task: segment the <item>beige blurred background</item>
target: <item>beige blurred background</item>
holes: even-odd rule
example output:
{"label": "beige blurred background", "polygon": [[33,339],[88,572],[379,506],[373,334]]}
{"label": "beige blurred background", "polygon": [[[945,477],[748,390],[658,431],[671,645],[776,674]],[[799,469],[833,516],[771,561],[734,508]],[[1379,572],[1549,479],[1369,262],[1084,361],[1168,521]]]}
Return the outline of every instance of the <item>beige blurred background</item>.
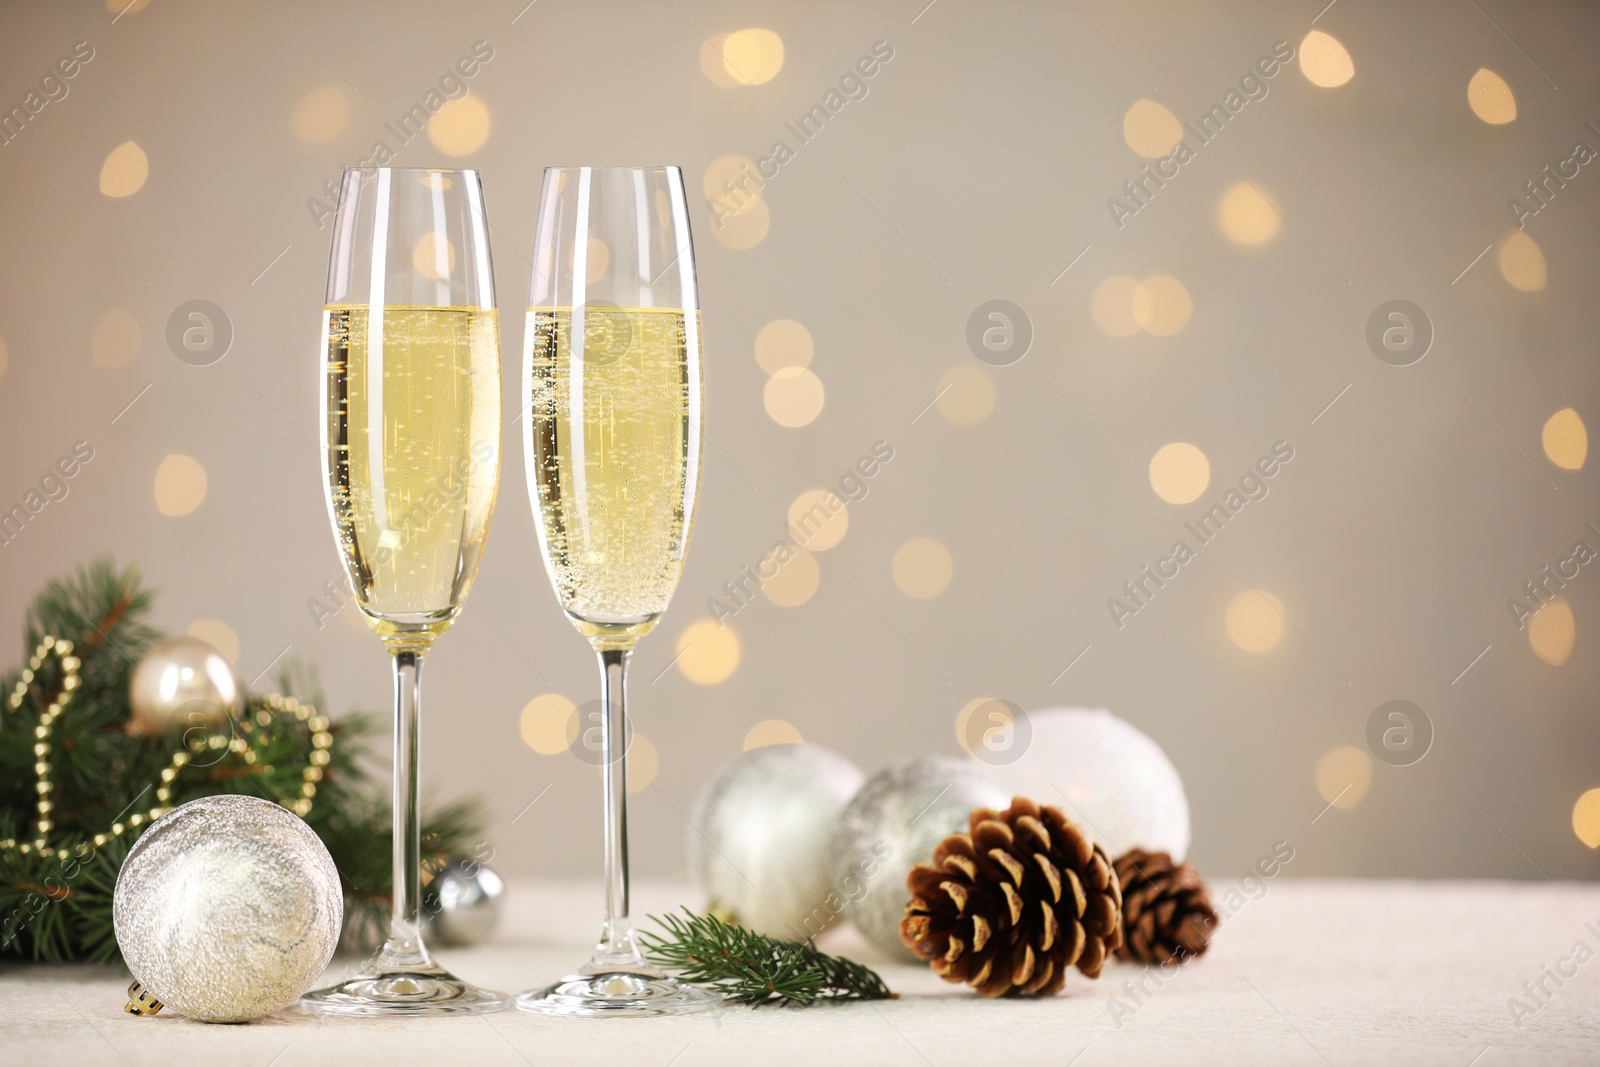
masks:
{"label": "beige blurred background", "polygon": [[[635,657],[635,870],[680,871],[687,806],[711,769],[749,744],[803,735],[875,769],[910,753],[958,752],[957,715],[976,698],[1109,707],[1156,738],[1184,775],[1194,811],[1194,857],[1213,878],[1240,872],[1281,838],[1297,847],[1291,874],[1593,878],[1600,825],[1597,628],[1600,564],[1587,565],[1522,629],[1507,602],[1585,543],[1600,552],[1600,497],[1583,427],[1600,417],[1593,306],[1600,275],[1600,163],[1578,162],[1575,141],[1600,151],[1600,10],[1583,3],[1046,3],[733,4],[696,0],[222,5],[114,0],[0,8],[0,110],[50,98],[0,145],[0,504],[8,508],[80,440],[94,451],[68,488],[0,549],[0,632],[20,643],[21,609],[45,579],[103,552],[140,563],[160,591],[158,623],[232,644],[247,682],[284,657],[319,665],[334,710],[387,707],[387,662],[350,607],[318,625],[312,603],[343,578],[324,509],[317,448],[318,326],[329,242],[324,185],[385,141],[398,164],[480,167],[487,192],[502,308],[524,306],[540,168],[569,163],[681,163],[700,209],[694,220],[704,310],[709,442],[698,521],[675,606]],[[432,796],[479,792],[493,805],[496,862],[506,873],[598,871],[599,796],[593,768],[550,745],[550,722],[596,693],[591,654],[558,612],[539,558],[517,441],[508,435],[498,518],[469,608],[427,665],[423,777]],[[776,582],[716,632],[707,602],[766,555],[798,497],[837,482],[880,441],[894,454]],[[1294,457],[1120,629],[1107,602],[1157,561],[1279,441]],[[1374,709],[1395,698],[1415,702],[1435,731],[1426,758],[1402,768],[1372,758],[1365,735]],[[175,356],[167,322],[192,299],[220,306],[234,334],[220,361]],[[968,346],[969,317],[995,298],[1021,307],[1033,337],[1022,359]],[[1419,306],[1434,336],[1424,358],[1368,346],[1368,318],[1393,299]],[[431,91],[456,97],[405,145],[388,129]],[[762,189],[720,190],[782,141],[793,151]],[[510,419],[523,330],[515,312],[503,322]],[[1145,164],[1172,175],[1141,204],[1122,192]],[[1230,117],[1209,142],[1183,130],[1217,105]],[[804,144],[788,126],[820,103],[829,121]],[[40,85],[83,41],[73,77]],[[873,76],[840,81],[877,48]],[[1194,158],[1161,164],[1181,134]]]}

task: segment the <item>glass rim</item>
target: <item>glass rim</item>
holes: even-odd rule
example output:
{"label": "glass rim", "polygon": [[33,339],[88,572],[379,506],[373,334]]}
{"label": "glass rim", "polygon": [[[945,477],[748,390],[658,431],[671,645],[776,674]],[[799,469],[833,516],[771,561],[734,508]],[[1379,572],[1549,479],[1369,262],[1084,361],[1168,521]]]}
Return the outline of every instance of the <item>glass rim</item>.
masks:
{"label": "glass rim", "polygon": [[386,172],[408,174],[478,175],[479,171],[475,168],[398,167],[369,167],[347,166],[342,169],[345,174],[351,173]]}
{"label": "glass rim", "polygon": [[615,165],[570,165],[568,166],[548,166],[544,168],[544,173],[567,173],[585,170],[609,172],[653,172],[676,171],[681,172],[681,165],[657,165],[637,166]]}

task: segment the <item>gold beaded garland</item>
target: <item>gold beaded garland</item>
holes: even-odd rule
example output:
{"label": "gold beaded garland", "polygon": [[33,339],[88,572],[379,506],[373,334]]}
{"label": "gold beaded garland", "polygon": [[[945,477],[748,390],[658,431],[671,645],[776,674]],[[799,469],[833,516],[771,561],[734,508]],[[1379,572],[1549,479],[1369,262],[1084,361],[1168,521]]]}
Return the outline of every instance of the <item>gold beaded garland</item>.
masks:
{"label": "gold beaded garland", "polygon": [[[50,814],[54,811],[51,754],[52,727],[80,685],[80,659],[73,655],[73,643],[47,635],[35,649],[8,700],[10,710],[19,710],[46,656],[57,655],[62,673],[60,692],[42,713],[33,733],[38,817],[33,842],[0,839],[0,848],[28,855],[37,850],[42,855],[49,855],[48,834],[55,826]],[[191,763],[191,753],[223,749],[239,755],[246,764],[256,764],[260,759],[254,745],[265,744],[264,733],[256,731],[247,717],[237,725],[252,737],[225,738],[218,735],[192,738],[185,748],[174,752],[155,792],[156,806],[112,824],[109,830],[75,846],[80,858],[129,831],[159,818],[169,810],[173,784],[183,768]],[[302,771],[298,796],[282,805],[303,818],[311,812],[317,784],[323,777],[332,743],[329,721],[312,706],[272,692],[258,698],[262,706],[255,712],[255,724],[264,729],[272,724],[275,715],[291,715],[308,729],[312,748],[307,766]],[[70,857],[68,849],[57,849],[54,854],[63,861]]]}

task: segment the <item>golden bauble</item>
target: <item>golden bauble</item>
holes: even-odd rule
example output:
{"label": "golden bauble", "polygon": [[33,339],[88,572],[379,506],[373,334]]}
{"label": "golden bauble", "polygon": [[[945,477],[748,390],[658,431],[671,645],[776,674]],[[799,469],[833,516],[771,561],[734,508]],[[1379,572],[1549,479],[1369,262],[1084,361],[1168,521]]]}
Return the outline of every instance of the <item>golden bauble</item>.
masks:
{"label": "golden bauble", "polygon": [[131,717],[128,724],[128,732],[156,738],[193,729],[210,732],[233,720],[239,704],[239,688],[226,658],[208,642],[192,637],[180,635],[155,644],[137,664],[130,682]]}

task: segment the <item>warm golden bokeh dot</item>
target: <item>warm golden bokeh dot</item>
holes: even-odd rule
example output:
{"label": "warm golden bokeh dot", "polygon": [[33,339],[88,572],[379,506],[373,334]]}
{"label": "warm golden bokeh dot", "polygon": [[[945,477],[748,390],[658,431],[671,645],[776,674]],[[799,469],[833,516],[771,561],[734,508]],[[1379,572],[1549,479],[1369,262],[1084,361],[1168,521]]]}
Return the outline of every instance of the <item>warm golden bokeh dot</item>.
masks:
{"label": "warm golden bokeh dot", "polygon": [[427,277],[439,281],[448,280],[456,264],[456,252],[448,238],[436,231],[429,231],[420,238],[413,249],[412,262],[417,271]]}
{"label": "warm golden bokeh dot", "polygon": [[952,579],[953,565],[951,554],[941,542],[933,538],[919,537],[907,541],[895,552],[892,562],[892,573],[895,584],[906,595],[916,599],[931,599],[946,589]]}
{"label": "warm golden bokeh dot", "polygon": [[741,652],[739,639],[730,625],[707,619],[691,625],[679,637],[675,650],[678,657],[676,664],[681,673],[689,680],[699,685],[715,685],[731,675],[739,663]]}
{"label": "warm golden bokeh dot", "polygon": [[157,506],[161,514],[171,517],[187,515],[200,506],[207,494],[207,475],[201,464],[189,455],[174,453],[166,456],[159,465],[154,482],[154,493]]}
{"label": "warm golden bokeh dot", "polygon": [[1127,109],[1123,122],[1124,139],[1130,149],[1145,158],[1156,159],[1169,155],[1183,138],[1183,129],[1177,117],[1164,105],[1148,99],[1140,99]]}
{"label": "warm golden bokeh dot", "polygon": [[1152,458],[1149,465],[1149,477],[1153,489],[1162,500],[1174,504],[1187,504],[1198,498],[1209,485],[1210,467],[1206,454],[1195,445],[1185,442],[1173,442],[1162,447]]}
{"label": "warm golden bokeh dot", "polygon": [[447,156],[456,157],[468,156],[480,149],[486,141],[491,131],[491,117],[487,106],[478,96],[469,96],[445,103],[427,124],[428,136],[434,147]]}
{"label": "warm golden bokeh dot", "polygon": [[345,130],[350,114],[350,103],[344,92],[337,86],[327,85],[312,90],[299,99],[291,113],[290,127],[295,136],[308,143],[319,144],[331,141]]}
{"label": "warm golden bokeh dot", "polygon": [[755,724],[747,733],[743,741],[742,749],[747,752],[757,748],[778,745],[803,743],[803,737],[799,729],[789,722],[781,719],[768,719]]}
{"label": "warm golden bokeh dot", "polygon": [[746,200],[733,214],[722,215],[711,223],[711,234],[727,248],[741,251],[750,249],[761,243],[769,232],[771,219],[770,211],[765,200],[760,198]]}
{"label": "warm golden bokeh dot", "polygon": [[1188,291],[1178,279],[1169,275],[1158,275],[1146,279],[1137,287],[1132,298],[1133,317],[1139,327],[1156,336],[1170,336],[1179,332],[1186,326],[1192,315],[1193,305]]}
{"label": "warm golden bokeh dot", "polygon": [[736,88],[743,84],[729,74],[723,54],[723,50],[729,34],[722,32],[704,40],[700,49],[700,64],[702,72],[713,84],[721,88]]}
{"label": "warm golden bokeh dot", "polygon": [[1545,453],[1553,464],[1567,470],[1580,470],[1585,463],[1587,452],[1587,435],[1585,425],[1575,409],[1568,407],[1553,414],[1544,424],[1542,434],[1542,445]]}
{"label": "warm golden bokeh dot", "polygon": [[820,415],[825,403],[825,390],[822,382],[809,368],[790,367],[773,374],[763,389],[763,404],[768,415],[780,425],[789,428],[798,428],[808,425]]}
{"label": "warm golden bokeh dot", "polygon": [[1139,282],[1134,277],[1117,275],[1108,278],[1097,286],[1091,298],[1090,310],[1093,321],[1104,332],[1113,337],[1129,337],[1139,332],[1140,326],[1134,315],[1133,304],[1135,294],[1139,287]]}
{"label": "warm golden bokeh dot", "polygon": [[130,197],[145,185],[149,172],[148,158],[142,147],[130,139],[113,149],[103,162],[99,178],[99,189],[103,195],[114,198]]}
{"label": "warm golden bokeh dot", "polygon": [[193,621],[186,630],[189,636],[205,641],[215,648],[232,664],[237,664],[239,656],[240,644],[237,634],[226,622],[215,618],[201,618]]}
{"label": "warm golden bokeh dot", "polygon": [[95,366],[106,369],[123,366],[135,359],[140,351],[142,340],[142,332],[138,322],[130,313],[119,308],[110,308],[102,314],[95,327],[91,337],[91,355]]}
{"label": "warm golden bokeh dot", "polygon": [[708,165],[703,178],[703,190],[707,201],[721,201],[726,209],[736,209],[747,200],[759,198],[761,193],[760,176],[755,163],[747,157],[739,154],[726,154],[716,158]]}
{"label": "warm golden bokeh dot", "polygon": [[727,75],[738,85],[758,85],[767,83],[778,74],[784,64],[784,46],[781,37],[774,31],[761,28],[752,28],[732,32],[721,42],[721,53]]}
{"label": "warm golden bokeh dot", "polygon": [[1336,38],[1320,30],[1311,30],[1301,41],[1298,54],[1303,75],[1314,85],[1325,88],[1339,87],[1350,81],[1354,74],[1353,60],[1344,45]]}
{"label": "warm golden bokeh dot", "polygon": [[938,382],[937,411],[946,421],[957,427],[971,427],[982,423],[994,409],[996,393],[994,385],[988,374],[976,367],[964,364],[951,368]]}
{"label": "warm golden bokeh dot", "polygon": [[1278,644],[1282,637],[1286,623],[1281,601],[1274,594],[1248,589],[1236,595],[1227,606],[1225,613],[1225,626],[1230,639],[1243,650],[1254,653],[1269,650]]}
{"label": "warm golden bokeh dot", "polygon": [[806,549],[813,551],[824,551],[838,545],[848,530],[849,518],[848,505],[835,491],[824,489],[811,489],[798,495],[788,508],[787,517],[791,537]]}
{"label": "warm golden bokeh dot", "polygon": [[648,737],[636,731],[631,735],[631,742],[627,751],[627,790],[630,794],[642,792],[652,784],[659,771],[659,753],[657,747]]}
{"label": "warm golden bokeh dot", "polygon": [[1316,782],[1318,791],[1324,801],[1340,809],[1354,808],[1364,796],[1370,783],[1372,772],[1372,759],[1365,750],[1351,746],[1338,746],[1325,753],[1318,762],[1316,770]]}
{"label": "warm golden bokeh dot", "polygon": [[577,738],[582,725],[571,700],[562,695],[551,693],[538,696],[528,702],[522,710],[519,723],[522,740],[534,751],[543,755],[554,755],[566,751]]}
{"label": "warm golden bokeh dot", "polygon": [[1498,74],[1486,68],[1480,68],[1468,82],[1467,97],[1472,111],[1484,122],[1493,125],[1510,123],[1516,118],[1517,110],[1515,96],[1506,81]]}
{"label": "warm golden bokeh dot", "polygon": [[959,710],[955,718],[954,727],[957,741],[961,748],[969,755],[978,755],[972,749],[968,735],[972,716],[981,708],[988,704],[995,702],[996,698],[985,696],[980,696],[969,701]]}
{"label": "warm golden bokeh dot", "polygon": [[761,591],[773,604],[785,607],[797,607],[807,602],[813,597],[820,585],[820,566],[815,556],[804,549],[795,549],[781,564],[771,557],[761,565],[769,572],[776,567],[774,576],[762,582]]}
{"label": "warm golden bokeh dot", "polygon": [[1600,786],[1587,791],[1579,797],[1572,810],[1572,828],[1577,837],[1590,849],[1600,848]]}
{"label": "warm golden bokeh dot", "polygon": [[805,326],[795,320],[779,319],[765,324],[755,339],[755,356],[760,367],[770,375],[791,367],[808,367],[812,361],[814,353],[814,344],[812,336]]}
{"label": "warm golden bokeh dot", "polygon": [[1228,239],[1242,246],[1258,245],[1272,238],[1280,228],[1281,218],[1268,200],[1249,181],[1241,181],[1228,189],[1218,203],[1218,227]]}
{"label": "warm golden bokeh dot", "polygon": [[1505,280],[1515,288],[1524,292],[1536,292],[1545,289],[1548,275],[1545,257],[1537,242],[1525,232],[1514,231],[1503,241],[1497,257],[1500,271]]}
{"label": "warm golden bokeh dot", "polygon": [[598,236],[590,235],[586,243],[586,283],[593,285],[604,277],[609,269],[611,255],[609,246]]}
{"label": "warm golden bokeh dot", "polygon": [[1569,658],[1575,643],[1575,619],[1569,603],[1564,597],[1556,596],[1527,621],[1528,638],[1531,648],[1538,657],[1550,666],[1561,667]]}

